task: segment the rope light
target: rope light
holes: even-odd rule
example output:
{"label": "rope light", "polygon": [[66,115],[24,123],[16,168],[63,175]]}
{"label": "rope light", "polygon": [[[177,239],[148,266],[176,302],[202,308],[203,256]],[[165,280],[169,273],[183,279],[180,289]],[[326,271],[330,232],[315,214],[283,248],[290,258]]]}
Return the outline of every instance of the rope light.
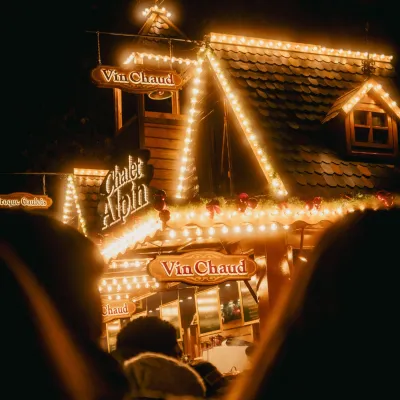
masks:
{"label": "rope light", "polygon": [[366,52],[338,49],[329,48],[319,45],[298,43],[249,37],[222,34],[218,33],[210,33],[211,43],[217,43],[241,46],[249,46],[258,48],[262,48],[278,50],[302,52],[307,53],[331,56],[337,56],[350,58],[367,59],[371,59],[383,62],[391,62],[394,56],[382,54],[370,54]]}
{"label": "rope light", "polygon": [[398,105],[382,87],[382,85],[377,83],[374,79],[369,79],[343,106],[343,110],[347,113],[351,111],[354,107],[370,90],[374,90],[382,99],[396,115],[400,119],[400,109]]}
{"label": "rope light", "polygon": [[172,57],[164,55],[155,54],[149,53],[144,53],[132,52],[128,57],[123,64],[128,65],[126,64],[130,64],[133,60],[135,62],[136,58],[139,57],[142,59],[146,58],[150,60],[161,61],[167,63],[174,63],[190,65],[197,65],[197,60],[190,59],[186,58]]}
{"label": "rope light", "polygon": [[171,13],[167,11],[165,7],[158,7],[156,4],[155,6],[148,8],[147,8],[141,12],[143,16],[147,16],[151,13],[154,12],[160,14],[162,14],[169,18],[173,15]]}
{"label": "rope light", "polygon": [[225,73],[222,70],[220,64],[210,50],[208,51],[207,56],[222,88],[239,123],[262,170],[268,181],[272,187],[272,192],[276,195],[281,197],[287,195],[288,193],[281,179],[277,173],[273,168],[269,160],[266,149],[262,148],[258,140],[258,135],[251,126],[251,122],[248,118],[242,106],[245,102],[241,101],[229,83]]}
{"label": "rope light", "polygon": [[81,207],[80,207],[76,190],[73,176],[69,175],[67,179],[67,185],[64,204],[63,213],[63,221],[66,225],[70,223],[73,212],[73,204],[75,207],[83,234],[87,237],[87,232],[85,219],[83,217]]}
{"label": "rope light", "polygon": [[[215,213],[213,218],[210,218],[210,214],[203,205],[192,205],[185,210],[181,208],[171,209],[171,217],[168,223],[168,229],[164,231],[162,240],[169,241],[174,240],[189,241],[193,239],[200,240],[208,238],[225,238],[229,235],[244,234],[248,237],[258,237],[262,234],[273,234],[289,230],[291,225],[299,221],[312,225],[325,221],[333,222],[347,214],[359,210],[384,208],[385,204],[376,196],[372,196],[359,200],[322,201],[320,208],[311,206],[307,202],[287,203],[283,206],[271,203],[258,205],[256,209],[249,209],[242,213],[231,207],[226,207],[219,214]],[[126,251],[126,249],[144,241],[148,235],[152,239],[161,228],[160,223],[156,221],[155,213],[143,218],[143,222],[135,226],[131,232],[107,245],[102,252],[103,256],[108,260]],[[400,205],[400,196],[394,196],[392,205]]]}
{"label": "rope light", "polygon": [[192,84],[189,115],[185,133],[184,143],[184,147],[181,155],[178,179],[178,183],[176,189],[176,198],[182,198],[185,187],[185,180],[188,174],[188,170],[187,166],[192,149],[192,139],[195,129],[196,117],[198,113],[196,106],[200,92],[201,76],[203,70],[202,66],[204,59],[203,54],[205,50],[203,46],[200,50],[196,69],[192,82]]}

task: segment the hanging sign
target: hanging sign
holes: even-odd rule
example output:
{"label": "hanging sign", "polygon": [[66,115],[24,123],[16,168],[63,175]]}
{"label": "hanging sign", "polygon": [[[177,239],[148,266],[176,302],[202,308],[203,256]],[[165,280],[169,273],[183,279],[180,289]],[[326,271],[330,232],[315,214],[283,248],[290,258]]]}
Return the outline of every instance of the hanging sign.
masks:
{"label": "hanging sign", "polygon": [[182,282],[197,285],[209,285],[218,284],[230,280],[248,280],[256,273],[257,267],[255,262],[247,256],[241,255],[225,255],[217,252],[209,251],[197,251],[180,255],[160,255],[148,264],[148,270],[150,275],[160,282]]}
{"label": "hanging sign", "polygon": [[136,304],[131,301],[125,300],[127,301],[112,301],[104,302],[102,306],[102,312],[103,322],[109,322],[114,319],[121,318],[129,318],[136,310]]}
{"label": "hanging sign", "polygon": [[17,192],[19,193],[15,193],[4,195],[0,195],[0,208],[19,208],[32,210],[33,209],[49,209],[53,202],[52,199],[45,195],[37,195],[21,192]]}
{"label": "hanging sign", "polygon": [[128,217],[150,204],[150,190],[148,185],[153,176],[153,167],[147,164],[150,154],[147,150],[137,151],[135,156],[130,155],[125,165],[121,167],[117,165],[107,173],[100,189],[100,193],[104,200],[104,209],[102,230],[105,230],[114,225],[120,223],[125,223]]}
{"label": "hanging sign", "polygon": [[107,88],[118,88],[131,93],[144,93],[156,90],[178,90],[182,85],[183,81],[180,75],[173,71],[167,70],[146,69],[141,65],[134,65],[128,69],[124,68],[109,66],[99,66],[92,70],[91,75],[92,80],[98,87]]}

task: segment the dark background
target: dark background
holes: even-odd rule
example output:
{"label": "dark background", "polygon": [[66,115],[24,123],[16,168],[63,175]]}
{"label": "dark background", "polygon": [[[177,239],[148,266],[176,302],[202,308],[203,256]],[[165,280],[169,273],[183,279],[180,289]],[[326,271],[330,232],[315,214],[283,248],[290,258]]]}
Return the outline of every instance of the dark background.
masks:
{"label": "dark background", "polygon": [[[154,1],[132,0],[73,0],[57,2],[15,2],[2,17],[5,28],[3,51],[7,61],[3,65],[3,85],[10,88],[2,93],[3,127],[1,147],[0,173],[30,171],[71,172],[73,167],[87,163],[88,167],[101,167],[101,162],[107,154],[114,128],[113,119],[112,91],[97,88],[90,82],[89,71],[97,65],[97,35],[84,32],[89,30],[114,32],[137,33],[145,20],[141,13],[144,8],[154,5]],[[209,31],[258,36],[274,39],[320,44],[330,47],[390,54],[394,56],[395,69],[400,70],[400,41],[398,12],[389,2],[366,0],[308,0],[300,1],[230,0],[166,0],[158,1],[172,13],[171,20],[192,39],[201,39]],[[103,64],[120,64],[129,52],[129,40],[116,36],[101,36],[101,56]],[[42,177],[0,176],[1,193],[20,190],[41,192],[42,188]],[[365,27],[367,20],[369,24],[368,45],[366,41]],[[8,74],[10,66],[14,74]]]}

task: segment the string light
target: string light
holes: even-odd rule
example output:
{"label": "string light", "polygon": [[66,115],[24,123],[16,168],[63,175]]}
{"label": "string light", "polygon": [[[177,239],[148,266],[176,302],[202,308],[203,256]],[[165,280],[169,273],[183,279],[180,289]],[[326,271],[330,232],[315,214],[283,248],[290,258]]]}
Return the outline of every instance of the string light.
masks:
{"label": "string light", "polygon": [[260,145],[257,135],[252,127],[250,120],[248,119],[242,106],[242,103],[237,95],[233,90],[226,77],[226,75],[222,70],[219,63],[214,55],[208,50],[207,56],[220,84],[241,127],[255,155],[257,160],[261,167],[263,172],[272,188],[272,192],[276,195],[281,197],[287,195],[288,193],[281,179],[270,163],[266,151]]}
{"label": "string light", "polygon": [[65,198],[63,212],[63,224],[69,224],[73,213],[73,204],[75,205],[75,209],[78,215],[80,226],[84,235],[87,236],[86,223],[83,217],[81,208],[79,204],[78,197],[76,190],[73,176],[69,175],[67,179],[67,186],[65,194]]}
{"label": "string light", "polygon": [[134,61],[135,63],[138,58],[158,61],[166,63],[174,63],[190,65],[197,65],[198,61],[193,59],[176,57],[171,57],[169,56],[150,53],[144,53],[132,52],[128,57],[123,64],[128,64]]}
{"label": "string light", "polygon": [[370,90],[374,90],[387,105],[396,115],[400,119],[400,109],[398,105],[382,87],[382,84],[377,83],[374,79],[370,79],[365,82],[343,106],[343,110],[348,114],[354,107]]}
{"label": "string light", "polygon": [[118,293],[120,294],[137,290],[150,287],[154,288],[158,287],[158,283],[155,278],[151,278],[150,276],[146,275],[139,276],[131,276],[117,277],[103,278],[100,283],[98,288],[99,292],[103,295],[108,295]]}
{"label": "string light", "polygon": [[185,188],[185,180],[188,174],[188,169],[187,165],[189,161],[192,148],[191,143],[194,132],[194,128],[198,111],[196,108],[200,91],[199,87],[201,83],[200,78],[203,70],[202,65],[204,59],[201,53],[203,53],[205,49],[201,48],[197,62],[197,66],[195,72],[193,80],[192,79],[193,85],[191,91],[190,108],[188,121],[186,127],[184,141],[184,147],[181,155],[178,180],[178,183],[176,189],[176,197],[182,199]]}
{"label": "string light", "polygon": [[[170,232],[173,231],[173,240],[203,240],[203,238],[214,238],[222,240],[230,235],[237,235],[239,232],[247,237],[259,237],[260,233],[269,235],[288,231],[293,223],[301,221],[311,225],[317,224],[323,221],[333,222],[347,214],[359,210],[383,208],[383,204],[375,195],[365,199],[344,201],[324,201],[320,208],[308,209],[308,203],[298,202],[281,207],[276,204],[259,204],[256,209],[240,213],[234,207],[226,206],[219,214],[215,214],[213,218],[204,218],[204,205],[193,205],[185,210],[181,208],[171,209],[171,218],[168,224],[169,228],[160,233],[165,239],[171,240]],[[132,247],[144,241],[148,236],[154,238],[157,232],[161,227],[152,215],[148,215],[129,233],[109,244],[101,251],[106,260],[125,252],[127,248]],[[394,196],[393,205],[400,205],[400,196]]]}
{"label": "string light", "polygon": [[371,59],[382,62],[392,62],[393,56],[388,56],[384,54],[370,54],[366,52],[338,49],[328,48],[319,45],[290,42],[285,42],[281,41],[239,36],[216,33],[210,33],[211,43],[218,43],[229,44],[239,46],[247,46],[279,50],[300,52],[316,54],[328,56],[337,56],[349,58],[366,59]]}
{"label": "string light", "polygon": [[127,260],[114,260],[109,264],[109,268],[112,269],[127,269],[129,268],[140,269],[146,266],[151,259],[131,259]]}
{"label": "string light", "polygon": [[100,177],[104,177],[107,175],[108,171],[109,170],[105,170],[85,169],[80,169],[74,168],[74,175],[77,176],[89,176]]}
{"label": "string light", "polygon": [[145,240],[149,236],[153,236],[157,231],[161,229],[161,225],[160,221],[154,218],[149,218],[147,221],[140,224],[134,225],[134,227],[126,232],[120,237],[112,242],[106,245],[101,252],[106,261],[116,257],[117,255],[126,251],[126,249],[136,244]]}
{"label": "string light", "polygon": [[171,13],[167,11],[165,7],[158,7],[156,4],[155,6],[148,8],[142,11],[142,15],[144,16],[148,16],[149,14],[154,13],[165,15],[168,19],[169,18],[173,15]]}

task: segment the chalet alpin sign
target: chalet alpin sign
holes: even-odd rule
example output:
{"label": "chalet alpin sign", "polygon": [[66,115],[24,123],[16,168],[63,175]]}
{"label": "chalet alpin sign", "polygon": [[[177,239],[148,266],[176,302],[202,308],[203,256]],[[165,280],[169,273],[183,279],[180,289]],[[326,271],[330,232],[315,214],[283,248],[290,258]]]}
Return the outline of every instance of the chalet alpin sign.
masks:
{"label": "chalet alpin sign", "polygon": [[119,223],[125,223],[128,217],[150,204],[150,189],[148,185],[152,178],[153,172],[153,166],[146,164],[150,156],[149,151],[142,150],[133,155],[128,156],[127,164],[122,167],[116,165],[113,170],[110,170],[105,177],[100,190],[103,205],[103,221],[102,230],[105,230]]}
{"label": "chalet alpin sign", "polygon": [[183,81],[180,75],[173,71],[167,70],[144,69],[142,65],[136,65],[128,69],[111,66],[99,66],[92,70],[91,75],[92,80],[98,87],[107,88],[118,88],[124,91],[134,93],[144,93],[156,90],[178,90],[182,85]]}
{"label": "chalet alpin sign", "polygon": [[19,192],[5,195],[0,195],[0,208],[20,208],[29,210],[38,209],[46,209],[50,208],[53,202],[52,199],[45,195],[37,195],[29,193]]}
{"label": "chalet alpin sign", "polygon": [[247,256],[241,255],[225,255],[217,252],[209,251],[197,251],[179,255],[159,255],[148,264],[148,271],[150,275],[160,282],[182,282],[197,285],[211,285],[220,283],[231,280],[248,280],[256,273],[257,267],[255,262]]}

